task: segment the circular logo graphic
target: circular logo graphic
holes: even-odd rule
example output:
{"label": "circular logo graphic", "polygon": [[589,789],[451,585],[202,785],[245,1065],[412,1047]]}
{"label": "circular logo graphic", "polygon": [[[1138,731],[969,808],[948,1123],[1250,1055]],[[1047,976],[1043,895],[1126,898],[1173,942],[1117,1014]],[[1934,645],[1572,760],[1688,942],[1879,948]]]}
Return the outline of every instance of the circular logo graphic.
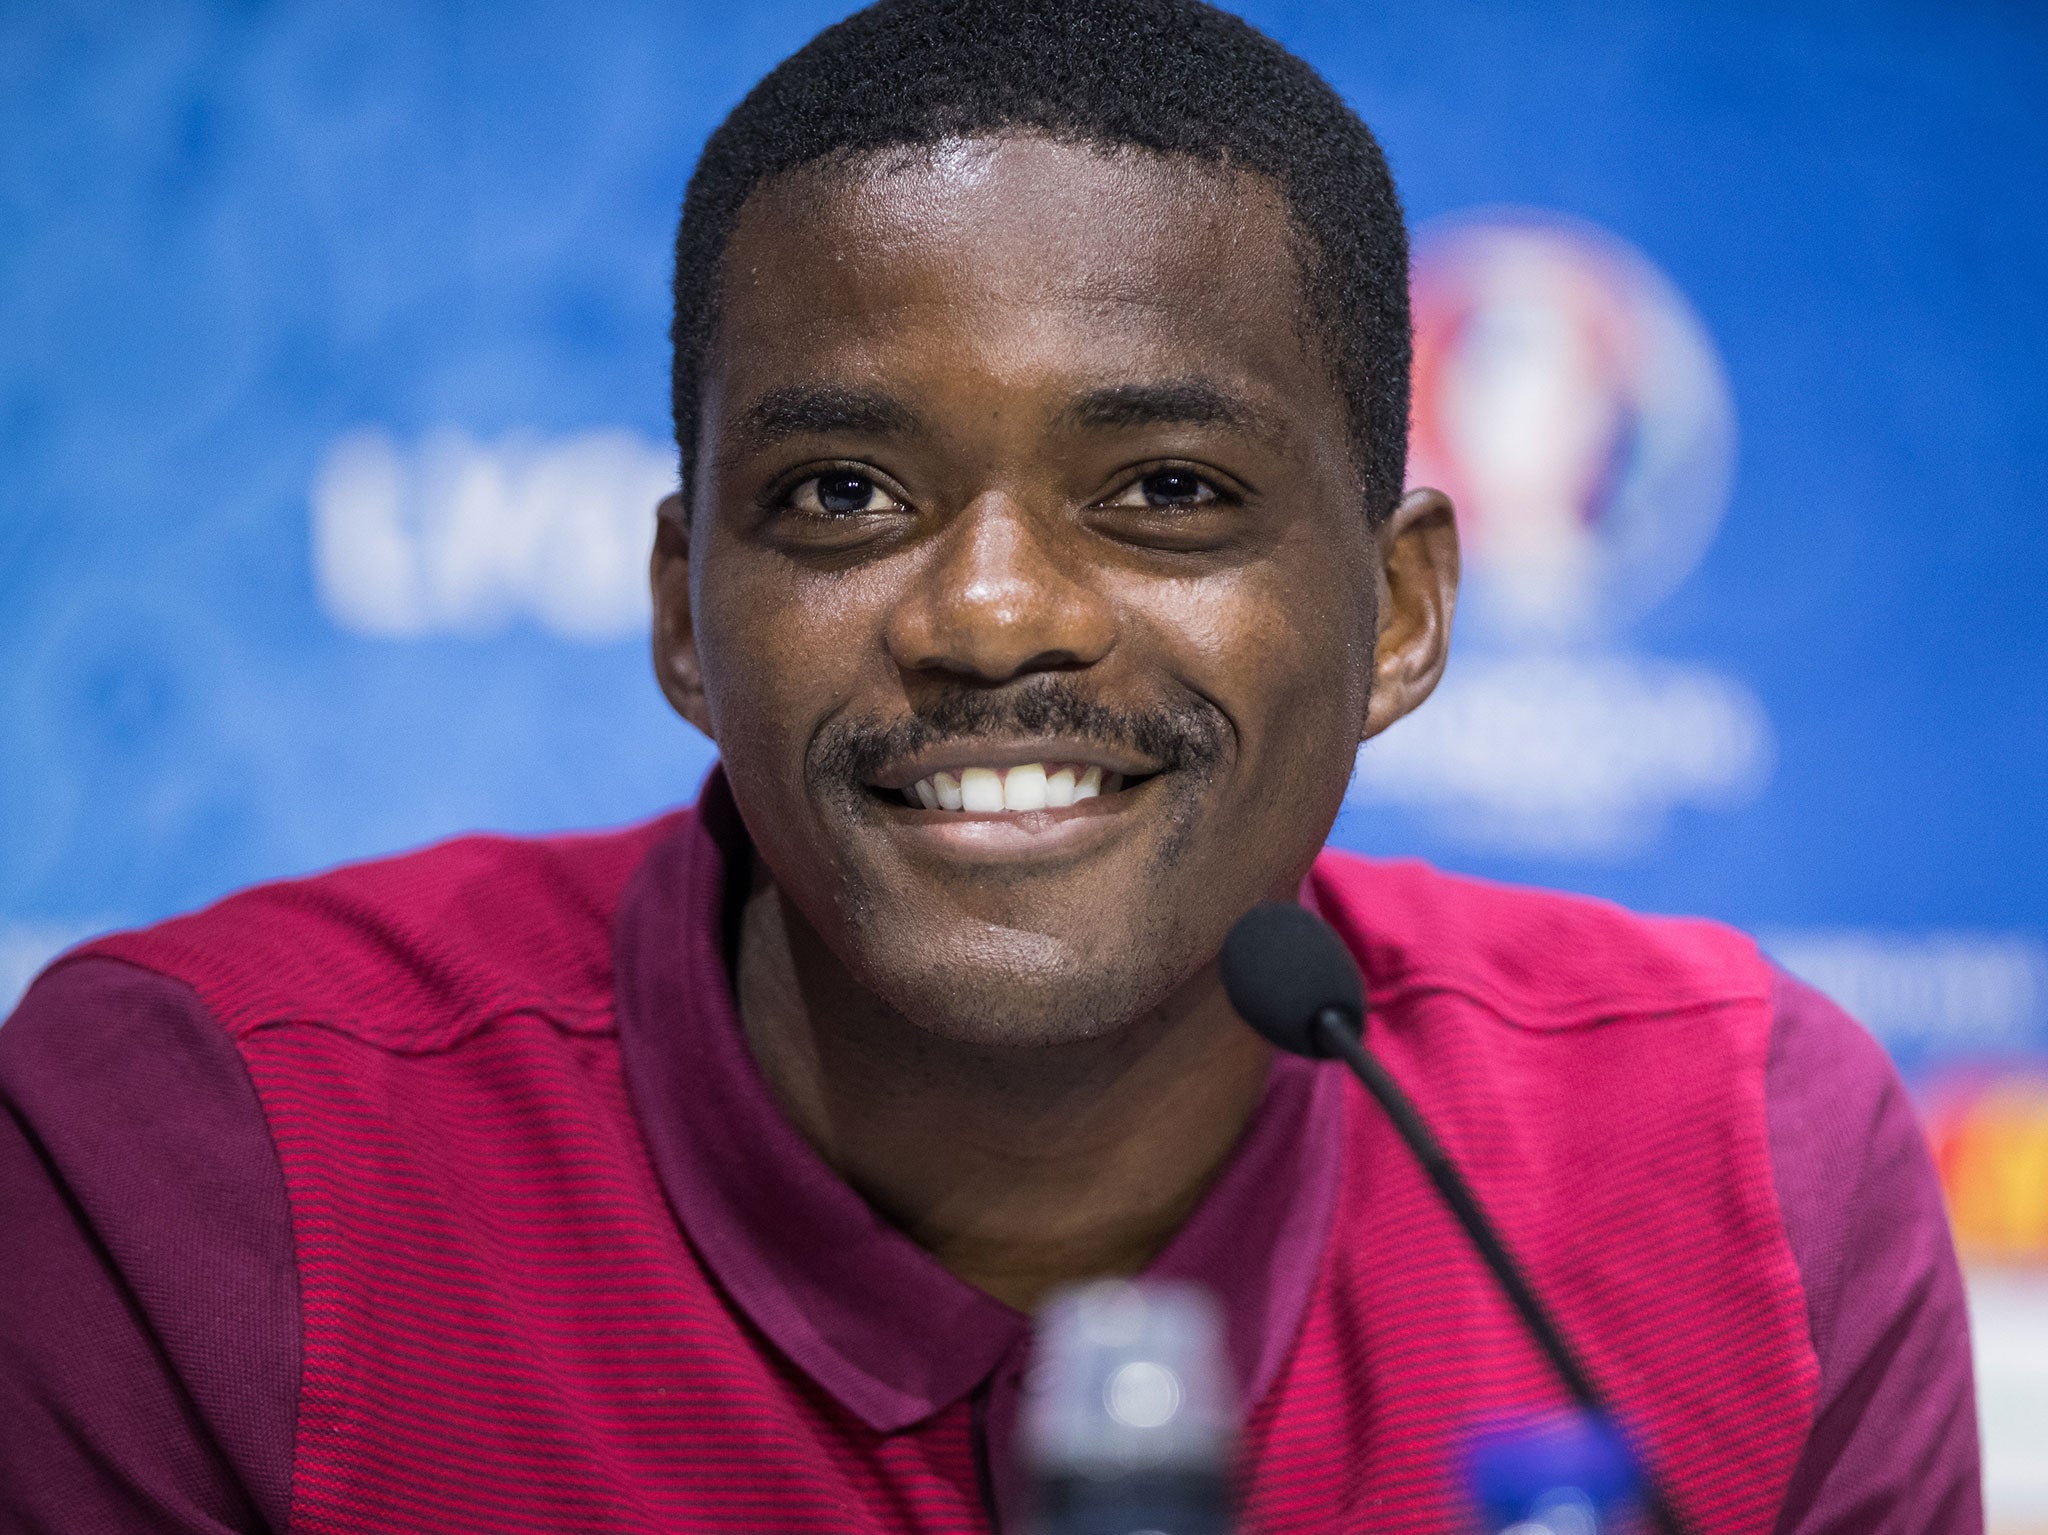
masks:
{"label": "circular logo graphic", "polygon": [[1734,420],[1726,377],[1709,334],[1684,295],[1643,254],[1604,231],[1550,214],[1493,209],[1424,227],[1417,235],[1414,260],[1415,386],[1409,481],[1442,489],[1454,499],[1466,548],[1474,618],[1519,639],[1563,638],[1635,616],[1662,598],[1690,572],[1709,543],[1725,507],[1733,468]]}

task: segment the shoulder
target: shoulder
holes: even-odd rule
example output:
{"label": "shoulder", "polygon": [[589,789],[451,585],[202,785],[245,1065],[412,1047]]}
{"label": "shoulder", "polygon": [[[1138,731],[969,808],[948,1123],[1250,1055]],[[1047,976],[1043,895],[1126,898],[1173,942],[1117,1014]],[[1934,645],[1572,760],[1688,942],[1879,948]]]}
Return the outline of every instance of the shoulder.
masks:
{"label": "shoulder", "polygon": [[83,954],[36,981],[0,1032],[0,1229],[22,1239],[0,1270],[0,1478],[24,1510],[48,1508],[48,1528],[132,1528],[139,1496],[176,1528],[283,1528],[290,1504],[290,1468],[299,1374],[298,1292],[291,1222],[283,1174],[255,1089],[233,1043],[188,984],[108,957]]}
{"label": "shoulder", "polygon": [[[1656,1445],[1682,1504],[1719,1507],[1744,1528],[1764,1528],[1806,1433],[1817,1371],[1797,1269],[1774,1197],[1764,1076],[1772,1033],[1772,971],[1749,938],[1713,923],[1639,916],[1604,902],[1446,875],[1413,862],[1379,863],[1332,854],[1317,864],[1309,894],[1345,937],[1370,978],[1369,1044],[1413,1100],[1593,1372]],[[1514,1330],[1512,1314],[1476,1267],[1420,1171],[1389,1150],[1390,1134],[1370,1107],[1347,1119],[1341,1280],[1349,1304],[1403,1304],[1372,1266],[1405,1246],[1430,1265],[1427,1312],[1436,1334],[1481,1360]],[[1474,1365],[1476,1412],[1506,1409],[1510,1375]]]}
{"label": "shoulder", "polygon": [[1925,1145],[1916,1116],[1896,1069],[1875,1039],[1828,997],[1783,971],[1776,971],[1767,1093],[1774,1170],[1788,1231],[1815,1306],[1815,1332],[1824,1335],[1831,1330],[1833,1302],[1862,1223],[1874,1216],[1935,1216],[1935,1231],[1946,1246],[1946,1225],[1940,1221]]}
{"label": "shoulder", "polygon": [[401,1046],[421,1048],[442,1044],[480,1018],[520,1009],[537,1009],[568,1025],[604,1023],[611,1011],[611,926],[622,892],[651,847],[690,811],[682,811],[620,831],[539,838],[472,835],[404,854],[247,889],[202,910],[149,928],[97,939],[59,961],[59,968],[90,958],[110,958],[188,984],[232,1037],[276,1022],[322,1022]]}
{"label": "shoulder", "polygon": [[1935,1170],[1910,1099],[1892,1063],[1874,1039],[1829,998],[1783,972],[1776,972],[1767,1092],[1771,1160],[1784,1228],[1800,1272],[1820,1378],[1814,1428],[1788,1490],[1780,1530],[1799,1533],[1866,1526],[1883,1509],[1887,1528],[1956,1532],[1983,1528],[1967,1307]]}
{"label": "shoulder", "polygon": [[1329,849],[1318,859],[1309,881],[1313,899],[1358,957],[1377,1002],[1408,992],[1457,993],[1497,1015],[1528,1028],[1569,1028],[1605,1020],[1736,1006],[1762,1021],[1773,996],[1774,973],[1750,938],[1725,925],[1698,919],[1642,916],[1607,901],[1447,874],[1415,860],[1371,860]]}
{"label": "shoulder", "polygon": [[1874,1313],[1891,1314],[1914,1301],[1915,1288],[1946,1280],[1953,1269],[1952,1249],[1937,1176],[1914,1107],[1893,1064],[1878,1043],[1847,1013],[1815,989],[1778,970],[1767,1080],[1768,1121],[1774,1176],[1786,1229],[1807,1290],[1812,1331],[1824,1354]]}
{"label": "shoulder", "polygon": [[1607,902],[1447,875],[1414,861],[1380,862],[1327,853],[1313,870],[1309,895],[1357,956],[1369,986],[1368,1041],[1496,1202],[1511,1198],[1504,1190],[1570,1186],[1581,1190],[1581,1214],[1598,1205],[1619,1222],[1651,1206],[1700,1235],[1705,1208],[1720,1211],[1726,1250],[1752,1253],[1776,1278],[1797,1283],[1773,1191],[1766,1108],[1766,1070],[1773,1034],[1774,971],[1750,938],[1713,922],[1639,916]]}

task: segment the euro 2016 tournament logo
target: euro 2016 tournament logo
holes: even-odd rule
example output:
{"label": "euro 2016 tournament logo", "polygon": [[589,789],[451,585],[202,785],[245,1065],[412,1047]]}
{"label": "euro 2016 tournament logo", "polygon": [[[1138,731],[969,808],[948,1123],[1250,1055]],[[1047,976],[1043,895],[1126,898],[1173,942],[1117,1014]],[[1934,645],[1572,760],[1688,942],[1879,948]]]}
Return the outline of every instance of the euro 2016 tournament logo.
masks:
{"label": "euro 2016 tournament logo", "polygon": [[1687,300],[1641,253],[1594,227],[1543,214],[1502,209],[1425,227],[1417,237],[1412,281],[1416,339],[1410,484],[1440,487],[1456,502],[1467,572],[1454,657],[1435,700],[1362,750],[1352,801],[1422,810],[1443,832],[1471,844],[1519,853],[1615,857],[1645,845],[1674,805],[1727,806],[1752,798],[1771,768],[1770,727],[1752,694],[1715,670],[1627,653],[1614,643],[1617,630],[1681,584],[1710,544],[1726,504],[1734,461],[1734,419],[1727,383],[1711,339]]}

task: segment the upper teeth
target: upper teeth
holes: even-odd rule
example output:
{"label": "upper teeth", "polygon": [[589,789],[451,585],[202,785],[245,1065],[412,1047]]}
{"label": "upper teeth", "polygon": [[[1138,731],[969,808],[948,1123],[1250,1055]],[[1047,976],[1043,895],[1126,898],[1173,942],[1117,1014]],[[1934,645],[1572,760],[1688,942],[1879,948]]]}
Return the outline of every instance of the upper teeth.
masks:
{"label": "upper teeth", "polygon": [[1122,787],[1124,775],[1091,765],[1035,762],[1007,768],[969,767],[957,774],[938,772],[919,780],[903,792],[907,801],[922,808],[974,812],[1022,811],[1064,807],[1106,793],[1115,793]]}

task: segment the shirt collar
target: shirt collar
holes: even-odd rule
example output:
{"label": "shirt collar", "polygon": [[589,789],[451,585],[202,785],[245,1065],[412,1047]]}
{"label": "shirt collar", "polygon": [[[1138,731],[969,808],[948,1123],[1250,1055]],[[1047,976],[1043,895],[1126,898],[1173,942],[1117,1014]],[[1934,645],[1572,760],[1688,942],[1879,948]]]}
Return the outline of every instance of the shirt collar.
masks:
{"label": "shirt collar", "polygon": [[[692,1245],[728,1296],[785,1356],[871,1428],[888,1433],[918,1422],[970,1393],[1029,1332],[1029,1318],[955,1276],[878,1214],[824,1162],[782,1113],[744,1043],[732,989],[727,929],[752,851],[720,767],[707,779],[696,814],[682,816],[651,852],[625,893],[615,927],[618,1017],[628,1090],[662,1185]],[[1248,1407],[1272,1384],[1298,1330],[1335,1209],[1342,1130],[1342,1082],[1329,1067],[1286,1056],[1276,1059],[1262,1103],[1212,1188],[1147,1273],[1207,1284],[1222,1303],[1233,1364]]]}

